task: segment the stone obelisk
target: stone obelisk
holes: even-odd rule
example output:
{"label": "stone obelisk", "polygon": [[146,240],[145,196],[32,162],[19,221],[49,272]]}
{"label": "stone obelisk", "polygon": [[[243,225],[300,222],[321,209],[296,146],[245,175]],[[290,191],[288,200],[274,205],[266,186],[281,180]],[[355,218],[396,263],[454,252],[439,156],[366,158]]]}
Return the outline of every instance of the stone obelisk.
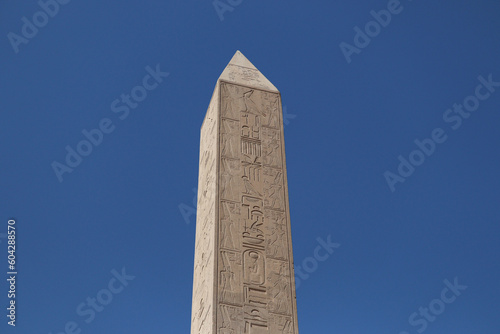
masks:
{"label": "stone obelisk", "polygon": [[191,334],[298,334],[296,301],[285,156],[281,99],[279,91],[238,50],[217,81],[201,130],[193,294]]}

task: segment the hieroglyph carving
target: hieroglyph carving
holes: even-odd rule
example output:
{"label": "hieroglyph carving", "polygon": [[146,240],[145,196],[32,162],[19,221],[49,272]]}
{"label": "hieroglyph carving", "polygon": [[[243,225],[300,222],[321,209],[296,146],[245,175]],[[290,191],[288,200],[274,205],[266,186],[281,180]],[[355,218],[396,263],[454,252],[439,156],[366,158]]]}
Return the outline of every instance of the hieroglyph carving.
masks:
{"label": "hieroglyph carving", "polygon": [[263,141],[262,139],[263,145],[263,159],[264,165],[281,168],[282,163],[281,158],[281,138],[280,131],[270,128],[263,128]]}
{"label": "hieroglyph carving", "polygon": [[240,249],[240,232],[241,228],[240,217],[240,207],[238,203],[231,202],[221,201],[220,233],[219,235],[220,245],[221,249],[237,250]]}
{"label": "hieroglyph carving", "polygon": [[221,130],[222,139],[221,148],[221,152],[222,156],[230,158],[239,158],[239,133],[238,122],[230,119],[223,119],[221,125],[222,123]]}
{"label": "hieroglyph carving", "polygon": [[221,171],[220,176],[221,184],[221,198],[227,200],[235,201],[239,201],[240,193],[240,185],[241,181],[240,168],[240,161],[223,158],[222,157],[220,167]]}
{"label": "hieroglyph carving", "polygon": [[295,333],[294,332],[293,320],[292,317],[273,314],[272,317],[271,325],[271,329],[270,333],[291,334]]}
{"label": "hieroglyph carving", "polygon": [[292,315],[292,310],[290,282],[290,271],[288,262],[272,259],[268,259],[268,280],[270,288],[269,289],[269,299],[270,297],[269,308],[270,312],[288,315]]}
{"label": "hieroglyph carving", "polygon": [[284,202],[284,198],[283,173],[281,169],[277,169],[269,167],[264,167],[264,172],[263,170],[264,178],[265,207],[268,208],[282,211],[285,209]]}
{"label": "hieroglyph carving", "polygon": [[222,304],[221,303],[219,307],[218,318],[218,323],[219,325],[218,330],[218,334],[238,334],[242,333],[242,324],[241,326],[242,310],[239,308],[230,306]]}
{"label": "hieroglyph carving", "polygon": [[[290,272],[287,220],[285,209],[284,179],[281,153],[282,141],[280,122],[280,100],[278,94],[221,82],[221,113],[220,202],[219,241],[220,253],[218,269],[219,275],[219,303],[225,304],[218,309],[223,313],[219,318],[224,322],[218,324],[219,333],[250,334],[278,333],[295,334],[292,312],[292,290]],[[240,320],[241,328],[232,323],[237,314],[241,316]]]}
{"label": "hieroglyph carving", "polygon": [[242,301],[242,293],[240,288],[241,284],[242,269],[241,268],[241,257],[239,253],[228,251],[220,251],[220,257],[221,269],[219,273],[219,301],[225,303],[236,305],[241,305]]}
{"label": "hieroglyph carving", "polygon": [[268,227],[268,231],[269,237],[267,240],[266,255],[272,258],[286,260],[288,259],[288,241],[287,236],[288,234],[286,220],[286,215],[282,212],[266,209],[265,212],[265,217]]}

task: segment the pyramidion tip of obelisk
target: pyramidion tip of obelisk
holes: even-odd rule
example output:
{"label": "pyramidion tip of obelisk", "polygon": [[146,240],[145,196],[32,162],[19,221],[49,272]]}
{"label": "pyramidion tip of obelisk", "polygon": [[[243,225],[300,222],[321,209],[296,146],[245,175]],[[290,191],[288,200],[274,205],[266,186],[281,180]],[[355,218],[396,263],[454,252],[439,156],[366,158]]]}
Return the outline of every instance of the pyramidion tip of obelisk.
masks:
{"label": "pyramidion tip of obelisk", "polygon": [[249,68],[254,70],[258,70],[257,69],[239,50],[237,50],[235,54],[233,56],[229,64],[232,65]]}
{"label": "pyramidion tip of obelisk", "polygon": [[279,90],[254,66],[238,49],[219,78],[220,80],[246,86],[277,92]]}

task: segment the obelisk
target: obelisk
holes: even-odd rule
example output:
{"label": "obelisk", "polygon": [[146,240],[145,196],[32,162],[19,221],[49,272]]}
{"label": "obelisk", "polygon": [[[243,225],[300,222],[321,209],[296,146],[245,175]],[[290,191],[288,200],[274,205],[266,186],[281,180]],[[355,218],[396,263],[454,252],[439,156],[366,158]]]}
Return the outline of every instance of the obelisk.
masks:
{"label": "obelisk", "polygon": [[285,156],[282,110],[280,92],[238,50],[217,81],[201,130],[193,294],[191,334],[298,334],[296,301]]}

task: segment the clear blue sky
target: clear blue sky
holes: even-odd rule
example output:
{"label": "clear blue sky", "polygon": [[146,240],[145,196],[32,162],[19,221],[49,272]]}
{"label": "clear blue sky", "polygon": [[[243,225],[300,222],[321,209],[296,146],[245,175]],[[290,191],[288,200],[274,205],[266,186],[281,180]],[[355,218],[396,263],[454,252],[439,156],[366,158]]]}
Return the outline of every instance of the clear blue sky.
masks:
{"label": "clear blue sky", "polygon": [[[363,333],[498,334],[500,327],[500,269],[498,261],[500,248],[500,159],[497,151],[500,140],[500,36],[499,2],[495,0],[458,1],[402,0],[400,4],[387,0],[339,1],[237,1],[220,18],[211,1],[60,0],[59,8],[47,6],[53,17],[36,13],[42,10],[36,0],[0,2],[0,213],[0,277],[7,277],[6,231],[9,217],[17,219],[17,328],[6,325],[7,280],[0,281],[0,333],[59,334],[74,321],[82,333],[189,333],[190,327],[195,228],[194,215],[185,219],[178,208],[191,207],[198,176],[199,132],[216,80],[237,49],[241,51],[280,91],[289,116],[285,134],[295,266],[309,266],[308,277],[300,282],[297,299],[300,333],[358,334]],[[80,151],[91,154],[66,164],[67,146],[75,151],[87,132],[101,126],[107,133],[92,132],[97,146],[80,145]],[[319,238],[328,239],[341,245],[323,262],[312,261]],[[87,297],[111,301],[98,312],[87,306]],[[120,283],[111,272],[123,270],[135,279]],[[376,25],[371,13],[390,9],[391,20],[382,12]],[[441,292],[456,279],[462,290]],[[420,315],[430,306],[439,315]],[[133,93],[140,102],[120,100]],[[158,67],[160,74],[142,79]],[[60,182],[54,166],[62,173]]]}

